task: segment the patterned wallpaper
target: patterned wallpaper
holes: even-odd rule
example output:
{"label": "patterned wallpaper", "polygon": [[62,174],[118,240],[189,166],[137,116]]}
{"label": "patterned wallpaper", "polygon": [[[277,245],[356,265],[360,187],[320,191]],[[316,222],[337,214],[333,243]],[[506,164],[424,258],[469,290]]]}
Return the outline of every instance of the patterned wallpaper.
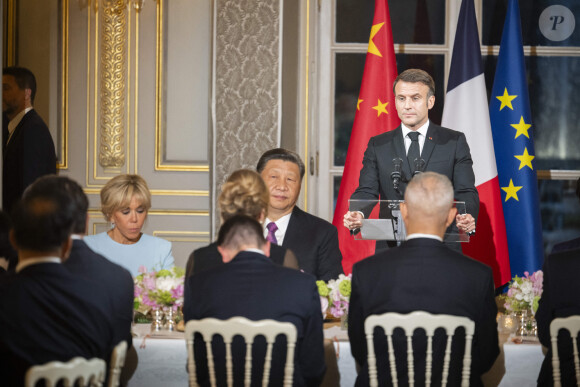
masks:
{"label": "patterned wallpaper", "polygon": [[215,27],[215,87],[214,91],[215,95],[215,161],[214,186],[218,192],[226,177],[233,171],[240,168],[254,168],[259,157],[263,152],[278,145],[281,96],[279,92],[280,78],[281,0],[216,0],[217,21]]}

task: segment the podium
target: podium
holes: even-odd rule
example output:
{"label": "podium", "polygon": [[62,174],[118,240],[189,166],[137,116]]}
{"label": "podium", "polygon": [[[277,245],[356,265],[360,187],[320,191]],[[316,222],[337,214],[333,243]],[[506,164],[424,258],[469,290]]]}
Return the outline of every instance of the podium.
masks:
{"label": "podium", "polygon": [[[361,212],[365,215],[362,221],[362,227],[354,232],[354,240],[381,240],[401,242],[406,240],[406,232],[404,223],[399,208],[403,200],[365,200],[351,199],[349,202],[349,211]],[[467,234],[456,227],[455,221],[448,228],[444,236],[444,242],[451,243],[462,243],[469,242],[470,238]],[[466,209],[465,202],[455,201],[453,206],[457,208],[457,214],[466,214]],[[378,213],[376,210],[378,205]]]}

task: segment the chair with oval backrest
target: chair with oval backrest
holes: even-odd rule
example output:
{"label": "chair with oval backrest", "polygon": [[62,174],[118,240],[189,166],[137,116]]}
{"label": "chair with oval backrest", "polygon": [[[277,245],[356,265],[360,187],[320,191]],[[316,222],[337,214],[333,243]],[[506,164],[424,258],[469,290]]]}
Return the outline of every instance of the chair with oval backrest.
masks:
{"label": "chair with oval backrest", "polygon": [[122,341],[117,344],[113,350],[110,363],[108,387],[119,387],[121,371],[125,363],[126,354],[127,350],[127,341]]}
{"label": "chair with oval backrest", "polygon": [[81,386],[99,387],[103,386],[106,369],[106,363],[103,359],[93,358],[88,360],[81,357],[76,357],[67,362],[54,361],[40,365],[33,366],[26,371],[25,380],[25,387],[34,387],[37,382],[44,379],[47,387],[55,387],[60,380],[66,381],[64,385],[73,386],[77,380]]}
{"label": "chair with oval backrest", "polygon": [[446,385],[449,372],[449,367],[451,356],[451,347],[452,339],[456,329],[462,326],[465,330],[465,348],[463,362],[461,387],[469,387],[471,360],[471,350],[475,324],[470,318],[442,314],[436,315],[421,311],[417,311],[405,315],[391,312],[378,315],[370,315],[365,321],[365,333],[367,340],[368,353],[367,357],[370,386],[374,387],[378,386],[377,361],[374,348],[374,332],[376,327],[382,327],[387,338],[389,363],[393,386],[398,386],[395,356],[393,345],[393,333],[396,328],[403,328],[407,341],[407,364],[409,385],[413,386],[414,374],[414,366],[412,340],[415,329],[424,329],[427,337],[425,380],[426,386],[430,386],[432,373],[433,337],[437,328],[442,328],[446,331],[447,337],[442,374],[442,386]]}
{"label": "chair with oval backrest", "polygon": [[207,353],[207,364],[211,386],[216,386],[216,374],[211,342],[214,335],[222,336],[226,349],[226,377],[228,386],[233,386],[233,372],[232,343],[235,336],[242,336],[246,344],[246,356],[244,364],[244,385],[249,386],[251,381],[252,359],[252,344],[257,336],[264,336],[267,344],[262,381],[263,386],[267,386],[270,376],[273,346],[276,339],[279,335],[285,335],[287,339],[286,352],[286,359],[283,384],[286,387],[292,386],[294,369],[294,355],[297,338],[297,331],[295,326],[288,322],[281,322],[273,320],[263,320],[253,321],[243,317],[234,317],[227,320],[220,320],[212,318],[207,318],[200,320],[189,320],[185,327],[185,333],[188,357],[189,386],[199,386],[196,377],[196,367],[194,353],[194,337],[196,333],[200,333],[204,340]]}
{"label": "chair with oval backrest", "polygon": [[574,367],[577,386],[580,382],[580,364],[577,340],[578,335],[580,331],[580,316],[572,316],[564,318],[557,318],[552,321],[550,325],[550,332],[552,352],[552,362],[554,387],[561,387],[561,377],[560,362],[558,350],[558,334],[561,329],[567,329],[570,333],[571,339],[573,346]]}

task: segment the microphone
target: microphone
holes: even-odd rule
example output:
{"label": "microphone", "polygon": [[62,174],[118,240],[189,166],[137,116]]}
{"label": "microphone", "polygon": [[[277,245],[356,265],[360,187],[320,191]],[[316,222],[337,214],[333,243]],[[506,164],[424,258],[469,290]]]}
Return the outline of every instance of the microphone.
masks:
{"label": "microphone", "polygon": [[394,166],[394,170],[391,174],[391,178],[393,182],[393,188],[394,186],[395,191],[399,191],[399,184],[401,180],[401,169],[403,160],[400,158],[394,158],[392,161]]}
{"label": "microphone", "polygon": [[425,166],[425,161],[421,158],[416,158],[414,161],[414,167],[413,176],[418,175],[416,174],[422,173]]}

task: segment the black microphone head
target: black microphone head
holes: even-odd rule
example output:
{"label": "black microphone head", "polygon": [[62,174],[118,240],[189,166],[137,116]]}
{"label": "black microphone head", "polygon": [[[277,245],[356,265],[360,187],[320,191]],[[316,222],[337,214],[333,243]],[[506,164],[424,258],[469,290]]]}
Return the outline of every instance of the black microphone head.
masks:
{"label": "black microphone head", "polygon": [[425,167],[425,160],[424,160],[421,158],[416,158],[414,161],[414,170],[413,175],[423,172]]}

